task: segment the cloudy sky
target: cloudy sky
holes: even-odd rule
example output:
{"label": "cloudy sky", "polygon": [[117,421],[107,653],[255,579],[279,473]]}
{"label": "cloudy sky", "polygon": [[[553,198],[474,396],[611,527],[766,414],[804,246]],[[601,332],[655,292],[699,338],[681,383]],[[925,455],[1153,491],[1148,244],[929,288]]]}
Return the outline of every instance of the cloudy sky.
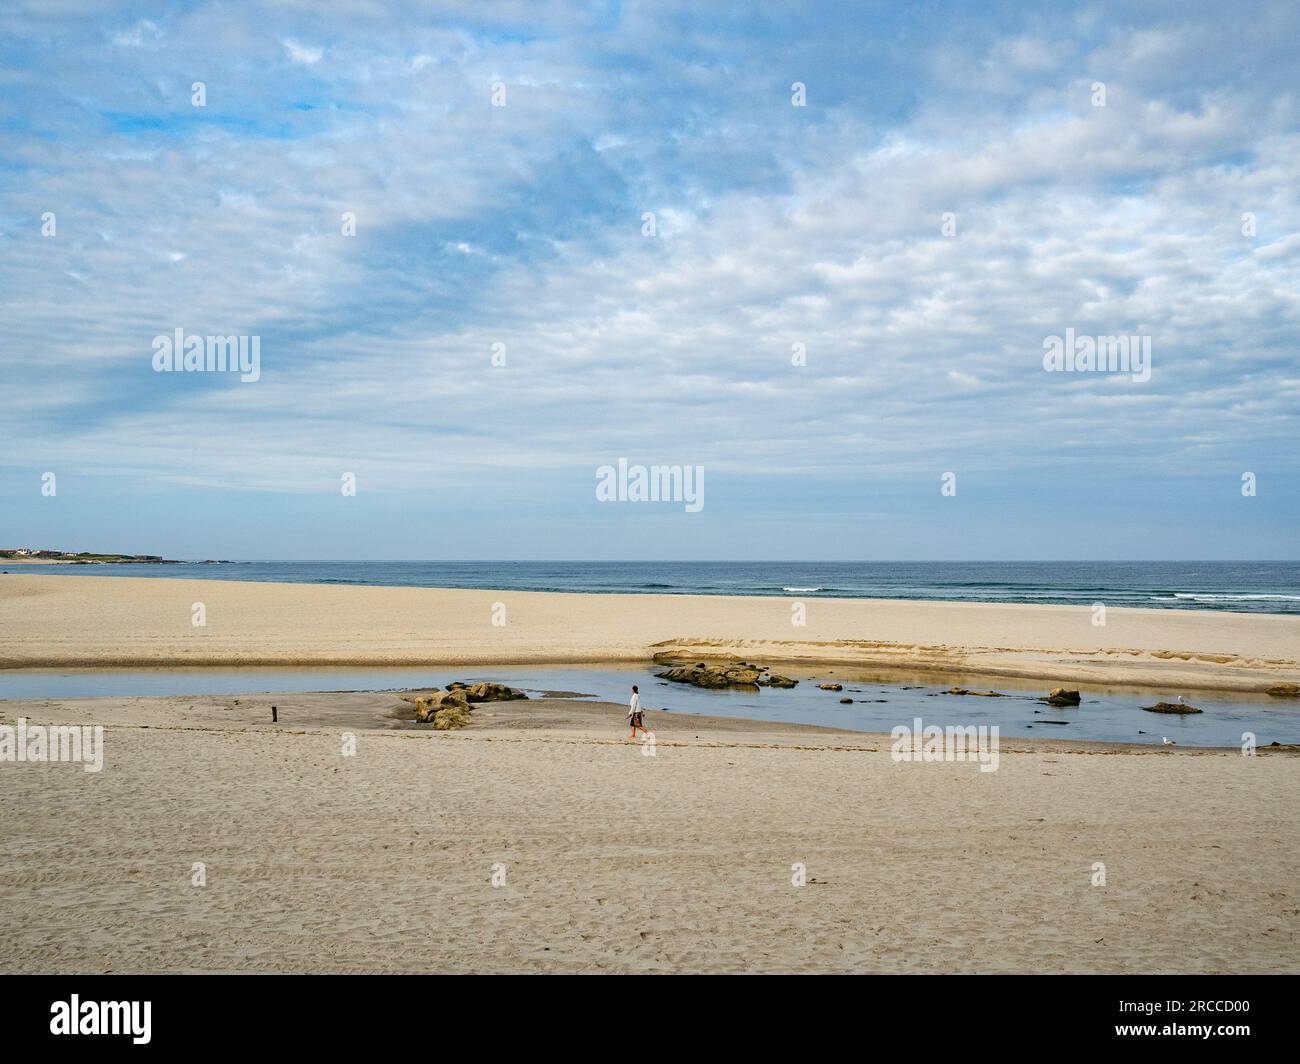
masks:
{"label": "cloudy sky", "polygon": [[[970,5],[313,2],[127,4],[10,0],[0,38],[0,543],[230,558],[1300,558],[1300,16],[1294,3],[1218,3]],[[705,506],[597,502],[595,469],[618,460],[705,467]],[[261,378],[153,371],[153,338],[175,331],[261,337]],[[1152,376],[1044,371],[1043,339],[1065,333],[1150,336]]]}

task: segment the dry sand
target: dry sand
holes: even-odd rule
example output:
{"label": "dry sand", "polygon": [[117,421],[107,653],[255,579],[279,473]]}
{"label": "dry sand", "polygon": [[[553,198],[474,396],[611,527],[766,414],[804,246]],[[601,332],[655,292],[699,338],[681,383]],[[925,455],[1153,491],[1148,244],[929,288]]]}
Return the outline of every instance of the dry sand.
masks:
{"label": "dry sand", "polygon": [[[1119,684],[1167,689],[1261,690],[1272,683],[1300,681],[1300,618],[1198,611],[1110,609],[1105,627],[1094,627],[1090,607],[806,599],[806,626],[792,625],[792,599],[706,596],[598,595],[83,576],[10,575],[0,576],[0,668],[45,666],[351,664],[400,665],[643,662],[655,655],[688,658],[737,656],[770,664],[843,664],[956,674],[1030,678],[1074,684]],[[191,624],[193,605],[202,602],[207,616],[204,628]],[[496,603],[504,604],[505,625],[492,624]]]}
{"label": "dry sand", "polygon": [[[106,764],[98,775],[72,765],[0,764],[0,911],[0,971],[15,972],[1300,972],[1300,761],[1295,754],[1135,749],[1054,741],[1006,741],[997,773],[980,773],[974,764],[895,764],[885,738],[779,724],[650,713],[656,756],[625,742],[622,706],[551,701],[480,706],[469,729],[438,734],[392,718],[411,708],[391,694],[297,694],[211,698],[137,698],[0,704],[4,719],[106,724]],[[806,864],[807,885],[792,885],[792,864]],[[1106,885],[1090,885],[1096,861],[1106,863]],[[206,865],[206,886],[192,886],[194,862]],[[356,735],[356,756],[342,756],[345,731]],[[493,865],[504,865],[505,886],[492,887]]]}

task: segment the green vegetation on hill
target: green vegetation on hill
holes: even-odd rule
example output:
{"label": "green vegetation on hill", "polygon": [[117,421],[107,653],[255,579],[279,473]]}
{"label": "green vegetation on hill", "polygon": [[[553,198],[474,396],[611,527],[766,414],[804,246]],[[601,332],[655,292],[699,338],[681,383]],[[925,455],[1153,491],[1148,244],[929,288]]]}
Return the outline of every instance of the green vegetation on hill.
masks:
{"label": "green vegetation on hill", "polygon": [[164,563],[168,560],[156,555],[130,555],[83,552],[68,552],[53,550],[40,550],[21,553],[16,549],[0,549],[0,559],[19,561],[29,559],[62,561],[73,563]]}

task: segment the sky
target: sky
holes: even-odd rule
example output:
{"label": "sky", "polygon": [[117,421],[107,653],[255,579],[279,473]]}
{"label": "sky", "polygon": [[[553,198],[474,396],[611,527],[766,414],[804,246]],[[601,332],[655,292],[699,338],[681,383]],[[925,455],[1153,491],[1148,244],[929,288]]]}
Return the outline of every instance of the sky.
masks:
{"label": "sky", "polygon": [[[154,554],[178,558],[663,559],[1300,559],[1300,9],[1293,2],[1105,4],[306,3],[108,3],[8,0],[0,31],[0,545]],[[598,469],[618,463],[703,468],[703,506],[597,499]],[[1150,376],[1044,369],[1045,341],[1075,336],[1139,336],[1150,342]],[[261,375],[155,370],[155,337],[256,336]]]}

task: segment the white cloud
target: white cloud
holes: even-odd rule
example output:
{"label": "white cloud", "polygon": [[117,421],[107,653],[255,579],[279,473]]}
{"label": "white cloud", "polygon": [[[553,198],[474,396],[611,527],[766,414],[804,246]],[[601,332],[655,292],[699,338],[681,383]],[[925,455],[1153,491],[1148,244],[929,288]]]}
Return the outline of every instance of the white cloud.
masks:
{"label": "white cloud", "polygon": [[[1087,104],[1090,54],[1048,34],[1016,34],[958,54],[999,106],[932,85],[909,114],[884,127],[870,107],[843,106],[804,133],[787,129],[789,102],[776,92],[770,120],[747,85],[723,106],[726,72],[687,58],[655,76],[701,87],[673,103],[692,110],[673,124],[643,127],[643,103],[580,37],[492,42],[442,29],[335,45],[316,82],[259,85],[252,129],[182,112],[202,133],[146,142],[96,129],[83,144],[25,143],[25,159],[46,175],[31,197],[60,206],[60,239],[5,241],[0,273],[6,291],[5,361],[23,365],[25,387],[0,394],[0,414],[19,430],[5,459],[17,465],[50,455],[80,469],[110,468],[204,484],[305,492],[363,460],[370,489],[403,492],[474,483],[483,469],[566,470],[612,454],[673,454],[755,474],[925,471],[954,454],[1006,470],[1130,462],[1135,447],[1154,468],[1204,444],[1205,430],[1273,455],[1294,427],[1298,385],[1281,363],[1300,321],[1296,185],[1300,138],[1285,99],[1209,78],[1197,100],[1174,100],[1122,82],[1104,110]],[[177,327],[263,336],[263,381],[226,387],[148,373],[151,336]],[[1150,384],[1043,374],[1041,338],[1066,329],[1153,334],[1155,373]],[[1188,61],[1183,37],[1151,31],[1113,58],[1141,58],[1146,86],[1162,84],[1157,64]],[[711,173],[710,154],[756,151],[754,171]],[[279,36],[262,45],[314,66],[324,49]],[[1253,245],[1238,230],[1241,210],[1256,210],[1274,235]],[[502,70],[511,90],[508,108],[490,108],[487,70]],[[307,119],[271,107],[317,93]],[[207,74],[218,100],[237,91],[231,73]],[[1129,447],[1084,453],[1077,441],[1122,438]],[[87,418],[67,416],[98,393],[112,397]],[[641,211],[656,211],[660,236],[641,237]],[[957,238],[940,235],[941,212],[957,213]],[[341,212],[357,213],[358,236],[340,235]],[[507,368],[490,367],[492,343],[507,344]],[[790,366],[791,343],[806,344],[808,366]],[[258,46],[255,26],[227,31]]]}
{"label": "white cloud", "polygon": [[282,43],[285,50],[293,62],[308,65],[318,64],[324,53],[322,48],[303,45],[286,38]]}

